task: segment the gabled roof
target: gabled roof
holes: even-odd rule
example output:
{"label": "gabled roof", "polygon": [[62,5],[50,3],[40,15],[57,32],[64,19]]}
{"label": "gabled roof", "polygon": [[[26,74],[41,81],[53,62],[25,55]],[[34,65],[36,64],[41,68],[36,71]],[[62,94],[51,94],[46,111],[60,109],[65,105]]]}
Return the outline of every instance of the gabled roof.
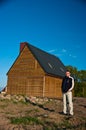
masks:
{"label": "gabled roof", "polygon": [[38,61],[39,63],[46,73],[51,75],[63,77],[65,76],[66,69],[64,65],[59,58],[42,50],[36,47],[31,45],[32,44],[28,44],[28,47],[31,51],[35,57]]}
{"label": "gabled roof", "polygon": [[[41,66],[46,73],[47,74],[52,75],[50,76],[55,76],[64,77],[65,76],[66,68],[59,58],[42,50],[26,42],[25,43],[23,46],[23,49],[21,50],[19,55],[15,61],[14,63],[15,63],[18,58],[26,45],[30,50],[34,56]],[[8,74],[10,70],[13,66],[14,64],[13,64],[7,73]]]}

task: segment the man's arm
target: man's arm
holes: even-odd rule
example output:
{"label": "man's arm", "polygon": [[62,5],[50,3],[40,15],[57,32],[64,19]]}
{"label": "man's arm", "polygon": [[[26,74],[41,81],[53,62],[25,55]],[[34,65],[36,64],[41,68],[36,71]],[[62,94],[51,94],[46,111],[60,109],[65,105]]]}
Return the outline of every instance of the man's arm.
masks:
{"label": "man's arm", "polygon": [[74,79],[75,78],[71,77],[72,81],[72,85],[70,89],[68,90],[71,91],[74,87]]}

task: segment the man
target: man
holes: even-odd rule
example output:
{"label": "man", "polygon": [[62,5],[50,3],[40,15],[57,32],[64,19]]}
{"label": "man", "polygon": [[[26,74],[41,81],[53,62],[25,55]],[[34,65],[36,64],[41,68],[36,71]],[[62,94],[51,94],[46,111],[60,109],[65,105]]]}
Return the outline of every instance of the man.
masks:
{"label": "man", "polygon": [[66,75],[63,79],[62,83],[62,87],[63,101],[63,114],[66,114],[64,115],[68,114],[67,111],[68,113],[67,108],[67,103],[68,101],[69,109],[69,115],[73,116],[74,112],[73,114],[73,108],[72,95],[72,90],[74,87],[74,81],[73,77],[70,76],[70,71],[67,70],[66,73]]}

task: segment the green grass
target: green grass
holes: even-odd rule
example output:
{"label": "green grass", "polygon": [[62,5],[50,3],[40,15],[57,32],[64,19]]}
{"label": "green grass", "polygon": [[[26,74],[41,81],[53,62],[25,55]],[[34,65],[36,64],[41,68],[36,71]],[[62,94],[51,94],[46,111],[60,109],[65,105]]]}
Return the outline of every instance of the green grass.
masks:
{"label": "green grass", "polygon": [[38,125],[42,125],[44,130],[52,130],[53,127],[53,130],[57,130],[58,126],[58,125],[53,122],[48,122],[39,120],[37,117],[11,117],[10,120],[12,124],[18,125],[22,124],[23,125],[34,125],[34,124]]}
{"label": "green grass", "polygon": [[[9,118],[11,122],[11,124],[19,125],[22,124],[23,126],[32,125],[39,125],[43,126],[43,130],[58,130],[69,129],[73,130],[75,127],[76,126],[72,126],[68,120],[64,120],[59,124],[55,124],[57,123],[46,120],[41,120],[36,117],[30,117],[24,116],[26,117],[11,117]],[[85,124],[84,126],[79,126],[76,128],[85,128]]]}
{"label": "green grass", "polygon": [[57,124],[54,122],[48,121],[50,120],[46,120],[44,121],[43,130],[58,130],[58,124]]}
{"label": "green grass", "polygon": [[22,124],[26,125],[30,124],[34,125],[32,124],[44,124],[38,119],[36,118],[38,117],[11,117],[10,120],[12,124]]}
{"label": "green grass", "polygon": [[68,120],[64,120],[64,121],[57,125],[61,128],[66,128],[67,129],[72,128],[72,126],[69,122]]}
{"label": "green grass", "polygon": [[4,102],[7,103],[11,101],[8,99],[0,99],[0,102]]}

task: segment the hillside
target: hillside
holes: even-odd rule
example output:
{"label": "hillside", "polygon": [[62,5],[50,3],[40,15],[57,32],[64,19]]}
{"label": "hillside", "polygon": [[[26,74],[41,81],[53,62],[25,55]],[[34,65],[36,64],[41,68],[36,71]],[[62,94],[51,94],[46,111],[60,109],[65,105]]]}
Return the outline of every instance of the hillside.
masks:
{"label": "hillside", "polygon": [[0,94],[0,130],[75,130],[85,130],[86,124],[86,98],[73,98],[74,106],[74,113],[75,113],[73,117],[62,115],[60,113],[62,110],[62,99],[52,99],[42,98],[30,97],[30,98],[22,96],[18,96],[14,95],[15,96],[7,95]]}

